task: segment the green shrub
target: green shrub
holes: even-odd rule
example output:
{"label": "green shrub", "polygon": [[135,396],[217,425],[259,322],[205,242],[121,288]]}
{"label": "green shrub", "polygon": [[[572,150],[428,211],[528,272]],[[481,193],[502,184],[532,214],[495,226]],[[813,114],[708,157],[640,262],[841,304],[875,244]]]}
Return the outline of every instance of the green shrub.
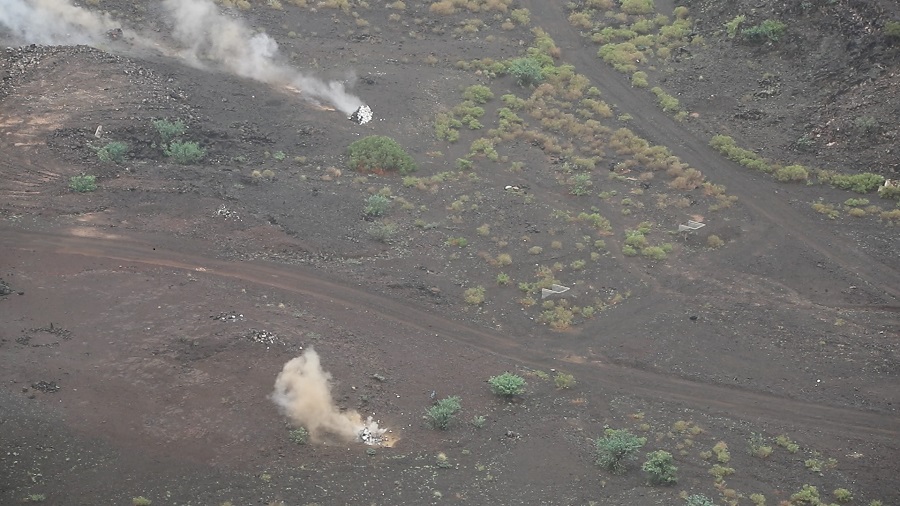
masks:
{"label": "green shrub", "polygon": [[766,502],[766,498],[763,494],[755,493],[749,496],[750,500],[757,506],[765,506]]}
{"label": "green shrub", "polygon": [[852,493],[848,490],[844,488],[838,488],[833,491],[833,496],[834,494],[835,500],[839,503],[846,503],[852,500]]}
{"label": "green shrub", "polygon": [[737,35],[739,27],[746,19],[746,15],[739,15],[734,17],[731,21],[725,23],[726,32],[728,37],[732,39]]}
{"label": "green shrub", "polygon": [[715,503],[709,498],[701,494],[697,494],[686,497],[686,506],[715,506]]}
{"label": "green shrub", "polygon": [[476,415],[470,420],[470,424],[474,427],[479,429],[483,427],[485,427],[484,426],[486,422],[486,417],[482,415]]}
{"label": "green shrub", "polygon": [[774,169],[760,156],[752,151],[738,147],[734,139],[728,136],[720,135],[715,135],[708,144],[715,149],[731,160],[745,167],[767,173],[771,173]]}
{"label": "green shrub", "polygon": [[453,246],[461,248],[465,248],[468,244],[468,240],[464,237],[460,236],[461,237],[451,237],[446,240],[445,244],[449,246]]}
{"label": "green shrub", "polygon": [[449,142],[456,142],[459,138],[459,129],[463,126],[461,121],[446,113],[439,113],[435,119],[435,136],[439,139],[446,140]]}
{"label": "green shrub", "polygon": [[431,427],[435,429],[446,430],[450,425],[461,408],[460,398],[457,396],[451,396],[437,402],[436,404],[426,410],[426,419]]}
{"label": "green shrub", "polygon": [[526,385],[525,380],[520,376],[507,372],[503,374],[489,378],[488,382],[491,389],[494,394],[508,398],[513,396],[522,394]]}
{"label": "green shrub", "polygon": [[46,496],[43,494],[35,493],[33,494],[29,494],[29,495],[25,500],[25,502],[42,502],[46,500]]}
{"label": "green shrub", "polygon": [[574,375],[558,372],[554,378],[554,383],[558,389],[569,389],[575,386],[577,382],[576,381]]}
{"label": "green shrub", "polygon": [[309,439],[309,433],[304,427],[299,427],[299,428],[291,430],[289,434],[289,439],[294,443],[300,445],[306,444]]}
{"label": "green shrub", "polygon": [[97,154],[99,159],[104,162],[112,162],[118,164],[123,162],[125,155],[128,151],[128,145],[124,142],[118,141],[114,141],[109,143],[97,150]]}
{"label": "green shrub", "polygon": [[510,18],[514,21],[520,25],[526,25],[530,24],[530,11],[526,8],[519,9],[513,9],[510,13]]}
{"label": "green shrub", "polygon": [[82,174],[70,177],[69,188],[72,190],[80,193],[91,192],[97,190],[96,178],[95,176],[82,173]]}
{"label": "green shrub", "polygon": [[895,199],[900,200],[900,185],[894,186],[890,186],[882,185],[878,190],[878,196],[885,199]]}
{"label": "green shrub", "polygon": [[463,93],[464,98],[477,104],[484,104],[495,96],[489,87],[482,85],[472,85],[465,89]]}
{"label": "green shrub", "polygon": [[353,142],[348,148],[349,160],[348,165],[350,169],[362,172],[373,172],[377,173],[397,171],[404,175],[416,170],[416,164],[409,154],[394,140],[385,136],[372,135]]}
{"label": "green shrub", "polygon": [[196,163],[203,159],[206,153],[204,149],[200,147],[198,143],[190,141],[180,142],[182,141],[173,141],[166,146],[164,150],[165,155],[171,158],[178,164],[185,165]]}
{"label": "green shrub", "polygon": [[463,158],[457,158],[456,163],[456,168],[460,170],[468,170],[472,169],[473,165],[473,161]]}
{"label": "green shrub", "polygon": [[511,60],[507,68],[508,72],[517,79],[517,83],[521,86],[532,86],[544,80],[544,72],[540,61],[532,57],[522,57]]}
{"label": "green shrub", "polygon": [[363,213],[367,216],[374,217],[383,216],[388,209],[391,203],[390,199],[387,197],[379,194],[375,194],[368,197],[366,201],[366,205]]}
{"label": "green shrub", "polygon": [[870,203],[869,199],[863,198],[852,198],[845,200],[844,205],[850,207],[857,207],[866,206]]}
{"label": "green shrub", "polygon": [[672,454],[668,452],[660,450],[648,454],[648,458],[642,466],[642,470],[649,474],[650,482],[657,485],[672,485],[677,483],[676,473],[678,468],[674,464],[674,460]]}
{"label": "green shrub", "polygon": [[893,20],[885,22],[883,30],[885,36],[895,39],[900,39],[900,21],[894,21]]}
{"label": "green shrub", "polygon": [[783,22],[776,20],[766,20],[758,25],[746,28],[742,31],[742,35],[748,40],[760,42],[769,41],[775,42],[779,40],[785,32],[786,26]]}
{"label": "green shrub", "polygon": [[155,127],[161,139],[163,146],[168,144],[177,137],[183,135],[187,129],[185,125],[180,119],[174,122],[164,119],[151,121],[154,127]]}
{"label": "green shrub", "polygon": [[272,158],[277,161],[282,161],[286,159],[286,154],[282,151],[277,151],[272,154]]}
{"label": "green shrub", "polygon": [[637,70],[636,61],[645,59],[643,54],[636,44],[630,41],[618,43],[607,43],[600,47],[597,53],[598,57],[610,64],[617,70],[621,72],[634,72]]}
{"label": "green shrub", "polygon": [[884,183],[885,177],[872,173],[864,173],[849,175],[829,173],[825,171],[819,173],[820,181],[825,182],[835,187],[846,190],[850,190],[859,193],[868,193],[877,189]]}
{"label": "green shrub", "polygon": [[648,77],[647,73],[642,71],[636,71],[632,76],[632,86],[641,88],[645,88],[649,86]]}
{"label": "green shrub", "polygon": [[805,505],[818,506],[820,503],[820,498],[819,493],[816,487],[806,484],[805,484],[800,491],[791,495],[790,499],[791,505]]}
{"label": "green shrub", "polygon": [[386,244],[391,242],[398,231],[398,227],[395,223],[387,222],[377,222],[379,223],[374,223],[368,228],[367,232],[370,237],[375,240]]}
{"label": "green shrub", "polygon": [[620,0],[621,7],[622,11],[628,14],[649,14],[654,12],[655,6],[653,0]]}
{"label": "green shrub", "polygon": [[620,473],[625,471],[625,460],[634,460],[634,454],[646,444],[646,438],[636,436],[626,429],[606,429],[604,436],[595,440],[596,456],[596,464],[614,473]]}
{"label": "green shrub", "polygon": [[571,178],[571,186],[569,191],[570,195],[581,196],[589,195],[593,183],[592,183],[590,174],[586,173],[580,173],[582,174],[577,174]]}
{"label": "green shrub", "polygon": [[464,290],[464,299],[467,304],[474,305],[479,305],[483,303],[485,299],[485,288],[481,286],[471,288]]}
{"label": "green shrub", "polygon": [[680,103],[677,98],[667,93],[659,87],[655,87],[650,90],[657,96],[658,103],[663,110],[668,113],[673,113],[681,110]]}
{"label": "green shrub", "polygon": [[661,261],[666,259],[667,255],[666,251],[662,248],[657,246],[651,246],[645,248],[641,250],[641,254],[646,257],[656,261]]}
{"label": "green shrub", "polygon": [[803,165],[797,164],[776,168],[774,175],[777,180],[783,182],[802,182],[808,180],[808,171]]}
{"label": "green shrub", "polygon": [[796,453],[799,449],[799,445],[795,442],[791,440],[788,436],[783,434],[776,437],[776,444],[781,447],[785,448],[789,453]]}
{"label": "green shrub", "polygon": [[134,497],[132,500],[132,505],[135,506],[150,506],[152,502],[152,501],[142,496],[138,496],[140,497]]}

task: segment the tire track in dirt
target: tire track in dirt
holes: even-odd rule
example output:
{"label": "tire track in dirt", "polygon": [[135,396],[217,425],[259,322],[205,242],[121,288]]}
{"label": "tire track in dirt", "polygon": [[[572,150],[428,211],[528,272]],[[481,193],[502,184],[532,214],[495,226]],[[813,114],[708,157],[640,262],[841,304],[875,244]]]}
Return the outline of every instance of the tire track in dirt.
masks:
{"label": "tire track in dirt", "polygon": [[523,343],[489,330],[476,328],[444,317],[412,302],[394,300],[350,286],[313,268],[248,262],[233,262],[206,258],[198,254],[182,253],[166,250],[120,235],[71,235],[0,228],[0,234],[4,239],[4,247],[20,251],[39,250],[58,254],[110,260],[199,272],[303,295],[348,307],[364,308],[398,324],[426,333],[443,337],[499,357],[542,369],[558,367],[558,360],[565,360],[568,368],[585,384],[600,385],[608,391],[677,403],[723,416],[753,419],[758,422],[775,420],[808,429],[817,429],[845,436],[850,433],[879,439],[893,447],[900,441],[900,422],[895,415],[813,403],[713,384],[702,383],[655,372],[611,363],[605,360],[572,359],[562,350],[538,351],[530,349]]}
{"label": "tire track in dirt", "polygon": [[[730,193],[738,196],[742,204],[755,215],[786,232],[785,239],[805,243],[820,255],[895,300],[900,299],[900,270],[867,255],[826,227],[802,215],[782,198],[773,197],[774,183],[741,167],[725,158],[708,146],[707,141],[700,139],[658,108],[646,93],[633,89],[625,77],[597,57],[594,43],[581,37],[568,21],[563,3],[534,0],[523,0],[522,4],[531,11],[532,17],[554,40],[563,53],[562,59],[575,66],[577,71],[590,78],[604,92],[604,100],[618,105],[633,117],[631,129],[652,143],[666,146],[684,161],[700,170],[714,182],[724,184]],[[753,238],[763,242],[772,241],[767,236]]]}

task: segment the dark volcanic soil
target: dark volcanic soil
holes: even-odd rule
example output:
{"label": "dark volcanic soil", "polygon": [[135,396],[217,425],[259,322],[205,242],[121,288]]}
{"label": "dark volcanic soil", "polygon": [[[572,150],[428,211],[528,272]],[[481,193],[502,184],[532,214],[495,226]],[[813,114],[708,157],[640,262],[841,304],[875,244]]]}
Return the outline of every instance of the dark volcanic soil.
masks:
{"label": "dark volcanic soil", "polygon": [[[708,146],[708,135],[737,120],[725,108],[684,101],[702,115],[686,125],[659,110],[650,94],[604,64],[555,2],[521,1],[509,7],[529,9],[531,24],[504,23],[512,13],[489,10],[442,15],[427,2],[335,8],[261,5],[228,12],[275,36],[289,64],[322,78],[341,78],[376,112],[373,122],[358,126],[324,103],[311,103],[300,93],[207,68],[120,39],[89,46],[18,46],[4,49],[0,74],[0,503],[43,501],[49,504],[154,504],[683,504],[682,495],[703,494],[722,504],[749,504],[753,493],[776,505],[810,483],[829,504],[835,489],[847,488],[857,504],[898,504],[900,283],[896,221],[869,216],[831,219],[811,209],[810,202],[842,202],[857,195],[822,186],[783,185],[729,162]],[[601,120],[610,132],[625,127],[726,188],[727,206],[707,184],[679,187],[665,171],[619,167],[630,157],[610,148],[593,169],[589,195],[570,192],[570,156],[521,137],[498,143],[499,160],[469,155],[470,143],[496,125],[501,94],[531,95],[510,77],[463,70],[457,61],[519,57],[532,42],[534,26],[544,29],[559,49],[555,63],[573,65],[615,112]],[[288,437],[291,427],[268,397],[283,363],[314,347],[332,376],[335,404],[376,418],[397,440],[391,448],[334,440],[297,445]],[[348,171],[346,147],[373,133],[393,137],[417,160],[416,179]],[[462,102],[463,88],[480,83],[492,88],[481,130],[461,129],[457,144],[434,138],[434,117]],[[628,428],[648,441],[626,473],[615,475],[594,465],[594,441],[607,428]],[[181,119],[207,154],[200,164],[178,166],[162,154],[152,119]],[[773,142],[784,128],[737,121],[734,136],[787,160],[796,154],[790,142]],[[679,469],[676,486],[653,487],[638,467],[652,450],[670,451]],[[738,97],[758,70],[728,67],[692,89],[698,97],[715,88]],[[433,397],[461,396],[463,410],[448,431],[430,429],[423,416]],[[167,33],[161,6],[129,1],[112,14]],[[527,380],[527,393],[507,401],[492,394],[485,380],[508,370]],[[858,161],[885,167],[896,126],[886,126]],[[643,227],[651,244],[667,248],[665,259],[629,254],[629,235]],[[712,50],[757,59],[760,66],[779,66],[775,52],[712,45]],[[548,274],[571,290],[547,300],[525,292]],[[111,140],[129,143],[123,163],[101,162],[95,150]],[[888,101],[897,100],[894,74],[879,73],[868,85]],[[99,189],[82,194],[68,189],[71,176],[96,175]],[[392,202],[384,218],[365,215],[366,201],[376,193]],[[733,16],[698,3],[698,27]],[[855,160],[846,148],[841,156],[802,155],[830,167]],[[797,93],[790,101],[811,112],[823,96]],[[589,226],[578,214],[601,213],[609,229]],[[709,472],[716,462],[734,471],[718,482]],[[556,388],[557,372],[574,375],[573,388]],[[697,232],[676,232],[689,219],[706,223]],[[481,287],[485,300],[468,304],[466,290]],[[794,453],[774,442],[780,434],[799,444]],[[708,455],[719,441],[729,447],[729,458]],[[374,226],[395,226],[392,236],[379,241]],[[669,78],[673,89],[685,85],[683,69]],[[753,455],[752,444],[773,447],[769,456]],[[474,159],[472,169],[456,170],[457,158]],[[541,128],[539,119],[520,111],[525,123]],[[895,203],[868,196],[885,211]],[[567,326],[549,315],[570,314]]]}

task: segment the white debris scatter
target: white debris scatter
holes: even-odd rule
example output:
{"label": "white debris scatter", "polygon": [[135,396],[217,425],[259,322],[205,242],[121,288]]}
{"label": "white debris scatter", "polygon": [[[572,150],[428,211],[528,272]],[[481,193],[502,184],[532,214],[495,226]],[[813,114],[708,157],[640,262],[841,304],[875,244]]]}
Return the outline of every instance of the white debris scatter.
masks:
{"label": "white debris scatter", "polygon": [[230,312],[220,312],[219,314],[210,316],[214,320],[234,322],[235,321],[243,321],[245,316],[234,311]]}
{"label": "white debris scatter", "polygon": [[217,210],[214,216],[217,217],[223,217],[227,219],[234,219],[238,221],[242,221],[241,220],[237,212],[227,208],[223,203]]}
{"label": "white debris scatter", "polygon": [[278,338],[277,334],[264,330],[251,329],[246,336],[251,341],[264,344],[283,344]]}
{"label": "white debris scatter", "polygon": [[369,416],[366,421],[364,426],[360,429],[358,434],[359,440],[368,445],[379,445],[385,442],[385,437],[386,429],[380,428],[377,422],[370,416]]}
{"label": "white debris scatter", "polygon": [[372,120],[373,116],[372,110],[369,106],[365,105],[361,105],[358,109],[351,114],[348,119],[357,123],[361,125],[365,124]]}

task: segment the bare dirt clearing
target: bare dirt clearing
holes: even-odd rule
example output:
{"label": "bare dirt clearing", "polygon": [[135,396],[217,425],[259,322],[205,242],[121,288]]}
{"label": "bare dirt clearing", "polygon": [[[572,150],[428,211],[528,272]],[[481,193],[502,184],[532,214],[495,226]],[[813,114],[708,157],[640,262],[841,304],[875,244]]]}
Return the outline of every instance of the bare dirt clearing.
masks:
{"label": "bare dirt clearing", "polygon": [[[229,12],[276,37],[287,60],[327,78],[353,67],[360,76],[353,90],[376,111],[372,123],[358,126],[320,100],[312,103],[283,87],[183,65],[182,61],[117,40],[86,46],[23,47],[5,50],[0,108],[0,277],[9,289],[0,298],[0,354],[3,502],[44,499],[49,504],[127,503],[142,495],[157,504],[421,504],[451,501],[475,504],[677,504],[680,492],[745,503],[758,492],[775,505],[811,483],[825,496],[841,486],[853,492],[855,503],[897,504],[900,305],[896,226],[888,219],[830,220],[810,209],[809,201],[851,197],[831,188],[780,185],[724,159],[697,132],[674,120],[593,54],[560,4],[524,1],[531,22],[505,24],[506,13],[442,15],[427,2],[389,8],[351,4],[347,10],[286,6]],[[374,416],[400,440],[391,449],[344,442],[296,445],[285,420],[268,397],[282,364],[313,346],[334,378],[333,393],[338,406]],[[462,70],[456,61],[515,58],[537,44],[530,28],[540,26],[559,48],[554,69],[569,64],[600,92],[583,122],[596,121],[598,151],[545,118],[566,119],[548,88],[520,86],[509,76]],[[594,466],[593,441],[608,427],[629,429],[648,438],[645,450],[670,450],[680,470],[676,487],[652,487],[638,468],[617,476]],[[410,177],[353,173],[346,168],[346,146],[371,133],[390,136],[404,146],[420,166]],[[483,107],[483,128],[459,128],[460,142],[435,138],[435,117],[460,105],[466,88],[480,82],[494,91]],[[180,119],[207,154],[202,164],[177,165],[163,155],[151,119]],[[647,170],[637,154],[612,148],[628,128],[649,146],[666,146],[668,170]],[[509,116],[505,104],[534,104],[541,93],[544,107],[519,106],[520,133],[490,137],[498,158],[466,148]],[[434,397],[461,396],[463,411],[448,431],[431,430],[422,418]],[[492,395],[484,380],[507,370],[528,380],[527,394],[508,401]],[[135,1],[113,14],[167,29],[163,7]],[[122,164],[100,162],[95,151],[111,139],[128,143],[130,153]],[[587,194],[574,190],[575,160],[592,157]],[[69,191],[70,176],[97,175],[97,191]],[[541,301],[539,287],[553,279],[571,288],[565,295]],[[390,204],[383,217],[365,212],[370,196],[383,195]],[[707,225],[696,233],[677,234],[677,224],[699,217]],[[574,375],[574,388],[556,388],[552,376],[557,371]],[[705,455],[721,440],[731,448],[729,461]],[[702,172],[702,181],[680,187],[687,165]],[[752,456],[752,441],[769,443],[771,456]],[[779,434],[799,443],[795,454],[774,443]],[[720,480],[709,474],[717,463],[733,470]],[[395,227],[390,238],[372,234],[380,224]],[[471,289],[481,288],[482,301],[466,303]],[[604,114],[599,97],[616,113]]]}

